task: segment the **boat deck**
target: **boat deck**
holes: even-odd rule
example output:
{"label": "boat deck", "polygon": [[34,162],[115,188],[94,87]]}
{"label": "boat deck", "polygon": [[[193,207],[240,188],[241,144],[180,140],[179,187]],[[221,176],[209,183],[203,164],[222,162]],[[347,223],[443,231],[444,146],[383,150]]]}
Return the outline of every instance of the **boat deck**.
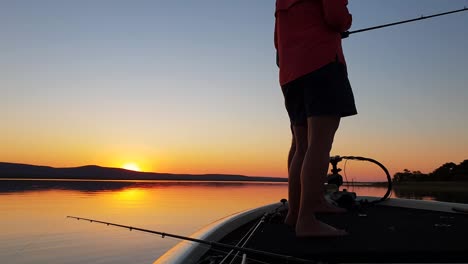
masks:
{"label": "boat deck", "polygon": [[[318,215],[319,219],[334,226],[348,231],[350,235],[337,238],[296,238],[293,230],[279,221],[264,223],[251,240],[247,246],[249,248],[281,254],[309,260],[331,262],[433,262],[468,262],[468,214],[450,213],[376,205],[369,205],[360,209],[343,214]],[[283,260],[271,259],[260,256],[249,255],[248,257],[270,263],[287,263]],[[230,234],[221,242],[228,243],[233,243],[240,234]]]}

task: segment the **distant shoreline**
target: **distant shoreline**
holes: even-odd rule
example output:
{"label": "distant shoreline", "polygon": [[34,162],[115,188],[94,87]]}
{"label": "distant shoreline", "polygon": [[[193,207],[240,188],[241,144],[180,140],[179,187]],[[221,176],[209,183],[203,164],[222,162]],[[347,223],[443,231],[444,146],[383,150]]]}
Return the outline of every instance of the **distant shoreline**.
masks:
{"label": "distant shoreline", "polygon": [[[287,183],[288,178],[274,178],[274,181],[269,178],[265,178],[271,180],[257,179],[260,177],[251,177],[254,179],[248,179],[238,180],[234,179],[228,180],[224,179],[220,180],[212,179],[191,179],[109,179],[87,178],[28,178],[24,177],[12,178],[4,178],[0,177],[0,181],[47,181],[88,182],[96,181],[97,182],[255,182],[262,183],[260,182],[269,183]],[[429,181],[427,182],[408,182],[392,183],[392,186],[397,187],[449,187],[458,186],[466,188],[468,187],[468,182],[458,181]],[[386,187],[388,183],[386,182],[362,182],[346,183],[346,182],[342,185],[346,187],[353,186],[368,187]]]}
{"label": "distant shoreline", "polygon": [[395,190],[406,191],[417,190],[421,191],[423,190],[427,192],[447,191],[456,192],[466,192],[468,189],[468,182],[464,181],[426,181],[428,182],[422,181],[424,182],[405,182],[401,183],[393,184]]}
{"label": "distant shoreline", "polygon": [[[101,166],[91,165],[69,168],[58,168],[25,164],[10,163],[0,162],[0,180],[19,180],[30,181],[34,180],[45,181],[111,181],[134,182],[156,181],[187,182],[248,182],[287,183],[289,179],[278,177],[252,176],[223,174],[179,174],[131,171],[119,168],[99,167]],[[397,189],[411,188],[458,189],[463,188],[468,190],[468,181],[402,181],[391,183]],[[345,186],[353,186],[386,187],[388,182],[345,182]]]}
{"label": "distant shoreline", "polygon": [[[209,179],[179,180],[173,179],[169,180],[161,179],[97,179],[77,179],[69,178],[65,179],[53,178],[4,178],[0,177],[0,187],[4,188],[7,187],[15,189],[26,186],[37,188],[42,188],[39,186],[46,186],[58,184],[65,184],[70,188],[74,188],[77,186],[86,186],[82,188],[93,190],[96,189],[112,189],[115,184],[119,185],[136,184],[228,184],[241,184],[282,185],[287,186],[288,183],[286,178],[278,178],[274,181],[268,180],[217,180]],[[459,193],[468,191],[468,182],[407,182],[403,183],[393,184],[393,191],[399,193],[403,192],[408,193],[418,192],[416,193],[452,192]],[[387,188],[387,182],[357,182],[345,184],[340,189],[348,189],[353,187],[370,188]]]}
{"label": "distant shoreline", "polygon": [[46,181],[55,182],[113,182],[136,183],[151,183],[153,182],[162,183],[169,182],[167,183],[181,182],[188,183],[192,182],[197,183],[207,182],[214,183],[218,182],[221,183],[250,183],[248,182],[255,183],[287,183],[287,179],[285,177],[284,181],[247,180],[208,180],[204,179],[196,180],[178,180],[144,179],[143,180],[137,179],[77,179],[69,178],[65,179],[53,178],[0,178],[0,182],[3,181],[41,181],[48,182]]}
{"label": "distant shoreline", "polygon": [[[468,182],[464,181],[410,181],[406,182],[400,182],[398,183],[392,182],[392,187],[395,189],[422,189],[433,188],[434,190],[439,189],[461,189],[468,190]],[[353,182],[355,183],[346,183],[342,186],[356,186],[363,187],[367,186],[372,187],[385,187],[389,184],[386,182],[357,182],[359,183]]]}
{"label": "distant shoreline", "polygon": [[409,181],[405,182],[393,183],[394,186],[407,186],[418,185],[422,186],[437,185],[463,185],[468,186],[468,182],[466,181]]}

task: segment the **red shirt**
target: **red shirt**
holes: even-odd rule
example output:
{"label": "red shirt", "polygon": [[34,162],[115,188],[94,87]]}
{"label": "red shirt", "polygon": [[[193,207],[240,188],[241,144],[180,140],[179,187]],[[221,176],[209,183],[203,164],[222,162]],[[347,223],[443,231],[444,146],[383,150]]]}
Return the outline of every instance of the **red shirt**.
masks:
{"label": "red shirt", "polygon": [[352,22],[352,17],[347,8],[348,0],[276,0],[275,23],[275,47],[279,55],[280,77],[280,84],[283,85],[313,71],[314,71],[337,59],[343,63],[346,64],[342,49],[341,40],[341,32],[347,31],[350,27]]}

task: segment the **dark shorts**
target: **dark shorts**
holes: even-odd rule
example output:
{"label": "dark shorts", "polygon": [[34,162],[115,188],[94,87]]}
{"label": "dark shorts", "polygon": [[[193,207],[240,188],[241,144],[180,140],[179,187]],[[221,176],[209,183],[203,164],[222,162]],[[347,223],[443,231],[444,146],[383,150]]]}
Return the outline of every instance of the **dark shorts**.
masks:
{"label": "dark shorts", "polygon": [[353,93],[347,74],[346,67],[342,63],[336,62],[332,62],[317,70],[301,77],[282,86],[283,96],[284,94],[286,108],[292,125],[297,126],[302,126],[307,124],[307,118],[313,116],[336,116],[343,117],[357,114]]}

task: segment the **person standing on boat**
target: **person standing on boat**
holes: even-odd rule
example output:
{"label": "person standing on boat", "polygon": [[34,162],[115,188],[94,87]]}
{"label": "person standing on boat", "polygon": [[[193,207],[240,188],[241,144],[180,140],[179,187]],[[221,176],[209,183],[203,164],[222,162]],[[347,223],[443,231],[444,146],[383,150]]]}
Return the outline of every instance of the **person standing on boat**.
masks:
{"label": "person standing on boat", "polygon": [[289,211],[285,223],[291,226],[295,226],[296,236],[302,237],[313,236],[337,236],[346,235],[345,231],[337,229],[316,219],[315,214],[320,212],[329,213],[336,213],[345,211],[328,203],[324,196],[324,184],[328,170],[330,153],[335,135],[342,117],[349,116],[357,114],[352,90],[348,79],[345,59],[343,54],[341,42],[341,33],[346,31],[351,27],[352,17],[347,8],[348,0],[276,0],[274,44],[278,54],[279,80],[285,100],[286,109],[289,116],[293,132],[295,149],[288,172]]}

